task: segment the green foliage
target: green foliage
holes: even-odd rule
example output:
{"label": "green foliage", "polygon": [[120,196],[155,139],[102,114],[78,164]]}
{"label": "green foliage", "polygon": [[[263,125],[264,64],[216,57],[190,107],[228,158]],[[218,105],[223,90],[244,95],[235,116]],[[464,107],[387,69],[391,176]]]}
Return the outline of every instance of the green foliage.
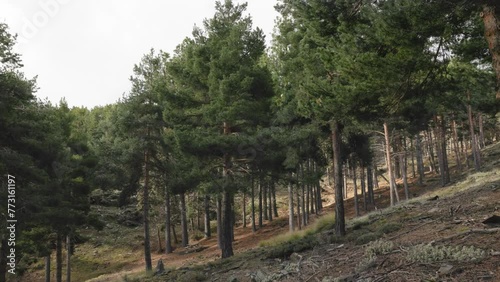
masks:
{"label": "green foliage", "polygon": [[266,257],[271,258],[285,258],[289,257],[292,253],[297,252],[302,252],[313,248],[318,245],[318,241],[315,235],[306,235],[306,236],[281,243],[275,246],[269,248],[267,251]]}

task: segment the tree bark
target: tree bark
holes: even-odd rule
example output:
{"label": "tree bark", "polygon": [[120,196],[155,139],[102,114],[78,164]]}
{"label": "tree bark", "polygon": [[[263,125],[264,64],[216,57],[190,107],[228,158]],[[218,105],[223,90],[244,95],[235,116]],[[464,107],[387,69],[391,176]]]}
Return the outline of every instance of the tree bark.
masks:
{"label": "tree bark", "polygon": [[181,228],[182,232],[181,233],[182,247],[187,247],[189,243],[188,232],[187,212],[186,205],[185,193],[181,193],[180,196],[180,202],[181,222]]}
{"label": "tree bark", "polygon": [[[469,127],[471,142],[472,153],[474,161],[474,166],[476,170],[479,170],[481,166],[481,162],[478,147],[477,140],[474,128],[474,121],[473,117],[472,108],[470,104],[468,104],[467,107],[469,123]],[[469,102],[470,100],[470,93],[468,93]]]}
{"label": "tree bark", "polygon": [[252,175],[251,186],[251,218],[252,232],[255,233],[256,231],[255,211],[255,183],[254,178]]}
{"label": "tree bark", "polygon": [[[45,257],[45,282],[50,282],[51,278],[51,256],[50,254],[46,256]],[[5,281],[4,279],[3,281]]]}
{"label": "tree bark", "polygon": [[[144,247],[145,263],[146,271],[151,271],[152,269],[151,251],[150,240],[149,216],[149,152],[147,149],[145,152],[145,161],[144,165],[145,177],[143,192],[143,211],[144,233]],[[149,134],[149,128],[148,130],[148,136]]]}
{"label": "tree bark", "polygon": [[484,23],[485,36],[492,58],[493,69],[495,70],[496,74],[496,96],[497,100],[500,100],[500,5],[499,1],[495,0],[484,0],[483,3],[483,7],[481,15]]}
{"label": "tree bark", "polygon": [[243,192],[242,199],[242,221],[243,228],[245,228],[247,227],[247,223],[246,216],[247,218],[246,203],[246,193]]}
{"label": "tree bark", "polygon": [[66,282],[71,282],[71,239],[70,235],[67,235],[66,238],[66,246],[67,250],[66,263]]}
{"label": "tree bark", "polygon": [[370,203],[373,207],[374,203],[374,189],[373,172],[372,167],[373,166],[369,165],[367,167],[367,185],[368,203]]}
{"label": "tree bark", "polygon": [[171,227],[171,218],[172,216],[171,211],[171,207],[170,192],[169,192],[167,187],[165,187],[165,247],[165,253],[168,254],[172,253],[173,249],[172,248]]}
{"label": "tree bark", "polygon": [[217,207],[216,205],[217,213],[217,234],[218,244],[219,248],[222,248],[222,201],[221,196],[219,193],[217,196]]}
{"label": "tree bark", "polygon": [[56,282],[62,282],[62,259],[63,261],[62,254],[62,235],[59,233],[57,233],[56,238]]}
{"label": "tree bark", "polygon": [[418,179],[418,183],[421,187],[423,185],[423,181],[425,174],[424,170],[423,157],[422,147],[421,138],[419,133],[417,133],[415,138],[416,140],[416,155],[417,163]]}
{"label": "tree bark", "polygon": [[259,192],[258,199],[258,207],[259,211],[258,218],[258,224],[259,228],[262,228],[263,226],[263,178],[260,172],[258,187],[258,194]]}
{"label": "tree bark", "polygon": [[[233,246],[232,246],[234,237],[233,228],[234,213],[232,207],[234,201],[234,197],[231,190],[233,188],[226,184],[224,187],[223,198],[222,217],[222,221],[221,252],[222,250],[221,258],[227,258],[233,256]],[[230,156],[226,153],[224,155],[223,172],[223,176],[225,183],[229,183],[229,169],[231,165],[230,162]],[[230,127],[228,123],[224,121],[223,125],[224,135],[230,134]]]}
{"label": "tree bark", "polygon": [[482,149],[486,146],[485,142],[484,131],[483,121],[483,117],[482,113],[478,112],[478,118],[479,136],[479,148]]}
{"label": "tree bark", "polygon": [[396,202],[397,196],[397,191],[394,179],[394,175],[393,175],[391,158],[390,149],[391,148],[390,143],[389,131],[387,122],[384,122],[383,126],[384,126],[385,143],[386,155],[386,162],[390,184],[390,203],[392,207],[397,201]]}
{"label": "tree bark", "polygon": [[354,198],[354,202],[355,216],[358,217],[359,215],[358,196],[357,178],[356,165],[355,161],[352,161],[352,174],[353,186]]}
{"label": "tree bark", "polygon": [[288,185],[288,189],[289,207],[289,231],[292,232],[293,232],[295,228],[294,217],[294,209],[293,194],[292,177],[293,177],[291,172],[289,176],[290,177]]}
{"label": "tree bark", "polygon": [[272,179],[272,183],[271,188],[272,186],[272,191],[273,205],[274,217],[277,218],[279,217],[277,206],[276,191],[275,180],[273,176]]}
{"label": "tree bark", "polygon": [[273,206],[272,193],[272,189],[273,183],[272,185],[272,180],[270,180],[269,185],[267,191],[268,189],[268,196],[269,202],[268,211],[269,213],[268,217],[270,222],[274,221],[273,220]]}
{"label": "tree bark", "polygon": [[264,182],[262,185],[263,199],[263,219],[265,220],[269,220],[268,215],[268,211],[267,194],[267,186]]}
{"label": "tree bark", "polygon": [[204,221],[204,232],[205,238],[211,238],[211,234],[210,217],[210,197],[207,193],[204,198],[204,208],[205,212]]}
{"label": "tree bark", "polygon": [[366,188],[366,184],[365,180],[366,180],[365,170],[365,166],[363,162],[361,162],[361,167],[360,165],[361,171],[361,176],[360,174],[361,183],[361,187],[363,202],[363,208],[366,213],[367,210],[367,197]]}
{"label": "tree bark", "polygon": [[333,122],[331,125],[332,142],[333,152],[333,163],[334,179],[335,183],[334,187],[335,193],[335,229],[336,235],[341,236],[346,236],[345,221],[343,189],[342,161],[341,154],[341,132],[340,127],[338,122]]}
{"label": "tree bark", "polygon": [[458,133],[456,121],[453,119],[451,124],[453,133],[453,141],[455,156],[456,162],[456,166],[458,171],[462,171],[463,170],[462,165],[462,159],[459,146]]}

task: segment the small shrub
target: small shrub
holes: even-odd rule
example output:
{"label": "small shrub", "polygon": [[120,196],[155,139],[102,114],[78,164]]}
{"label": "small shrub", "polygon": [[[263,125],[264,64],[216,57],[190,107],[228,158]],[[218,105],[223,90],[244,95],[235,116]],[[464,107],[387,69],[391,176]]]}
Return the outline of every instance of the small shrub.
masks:
{"label": "small shrub", "polygon": [[296,252],[300,252],[311,249],[318,245],[318,241],[316,237],[312,235],[308,235],[302,238],[281,243],[281,244],[272,247],[268,250],[266,254],[267,258],[288,258],[292,253]]}
{"label": "small shrub", "polygon": [[358,264],[355,269],[356,272],[359,273],[364,271],[374,266],[375,266],[375,264],[377,257],[376,255],[373,255],[369,256],[364,256]]}
{"label": "small shrub", "polygon": [[383,234],[388,234],[400,230],[402,226],[400,223],[390,222],[381,226],[377,231]]}
{"label": "small shrub", "polygon": [[375,233],[371,232],[369,232],[361,235],[355,239],[355,243],[358,245],[362,245],[378,239],[379,237],[379,235]]}
{"label": "small shrub", "polygon": [[195,231],[191,233],[191,239],[196,241],[200,240],[204,238],[204,234],[200,231],[199,230],[195,230]]}
{"label": "small shrub", "polygon": [[485,257],[486,254],[484,250],[476,248],[472,246],[469,247],[465,246],[434,246],[430,244],[421,244],[412,247],[408,250],[407,259],[412,262],[428,263],[433,262],[446,260],[455,261],[476,261],[480,260]]}
{"label": "small shrub", "polygon": [[368,244],[365,249],[365,255],[368,257],[377,255],[386,254],[392,251],[394,247],[394,246],[393,242],[380,239],[380,240],[373,241]]}

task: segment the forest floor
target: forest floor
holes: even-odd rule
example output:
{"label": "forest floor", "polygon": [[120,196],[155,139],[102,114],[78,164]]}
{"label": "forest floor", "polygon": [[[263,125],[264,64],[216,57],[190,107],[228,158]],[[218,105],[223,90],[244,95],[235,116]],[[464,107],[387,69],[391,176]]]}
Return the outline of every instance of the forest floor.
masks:
{"label": "forest floor", "polygon": [[[348,235],[342,238],[336,237],[331,229],[333,222],[332,191],[327,188],[325,192],[325,207],[318,217],[312,215],[309,230],[290,235],[288,231],[288,217],[283,216],[265,224],[258,232],[252,233],[251,228],[236,228],[234,246],[235,256],[221,261],[216,238],[194,242],[187,248],[177,248],[171,255],[153,253],[153,267],[161,258],[168,271],[160,275],[144,274],[144,269],[141,227],[125,228],[117,223],[115,218],[116,208],[104,207],[95,207],[107,222],[105,229],[99,232],[89,230],[86,235],[92,238],[87,242],[77,246],[72,263],[73,281],[279,281],[495,281],[500,281],[500,223],[484,224],[485,219],[494,215],[500,216],[500,143],[489,146],[483,150],[483,168],[478,172],[471,170],[452,174],[452,183],[442,188],[439,184],[439,176],[427,175],[425,185],[419,186],[410,182],[410,200],[401,202],[393,207],[389,207],[389,195],[387,187],[376,190],[375,198],[378,209],[364,213],[362,199],[360,203],[361,217],[355,217],[353,198],[345,201]],[[25,277],[30,281],[43,281],[43,266],[41,263]],[[321,218],[331,221],[328,226],[317,227],[327,222]],[[404,200],[404,191],[400,189],[400,198]],[[158,248],[158,242],[153,242],[153,250]]]}

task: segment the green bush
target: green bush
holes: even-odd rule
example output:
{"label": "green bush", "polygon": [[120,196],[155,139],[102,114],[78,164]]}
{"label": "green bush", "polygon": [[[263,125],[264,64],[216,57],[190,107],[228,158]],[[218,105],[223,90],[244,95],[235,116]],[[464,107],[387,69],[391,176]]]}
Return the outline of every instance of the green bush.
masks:
{"label": "green bush", "polygon": [[383,224],[378,230],[378,232],[384,234],[388,234],[397,231],[402,228],[402,225],[400,223],[392,222],[388,222],[390,223]]}
{"label": "green bush", "polygon": [[370,233],[366,233],[359,236],[355,239],[355,243],[358,245],[362,245],[378,239],[380,237],[377,233],[369,232]]}
{"label": "green bush", "polygon": [[305,237],[293,240],[279,244],[270,248],[267,252],[266,257],[269,258],[288,258],[292,253],[305,251],[313,248],[319,244],[317,238],[313,235],[306,235]]}
{"label": "green bush", "polygon": [[410,248],[407,253],[407,259],[412,262],[427,263],[446,260],[451,261],[476,261],[480,260],[485,257],[486,253],[484,250],[476,248],[472,246],[434,246],[430,244],[420,244]]}

